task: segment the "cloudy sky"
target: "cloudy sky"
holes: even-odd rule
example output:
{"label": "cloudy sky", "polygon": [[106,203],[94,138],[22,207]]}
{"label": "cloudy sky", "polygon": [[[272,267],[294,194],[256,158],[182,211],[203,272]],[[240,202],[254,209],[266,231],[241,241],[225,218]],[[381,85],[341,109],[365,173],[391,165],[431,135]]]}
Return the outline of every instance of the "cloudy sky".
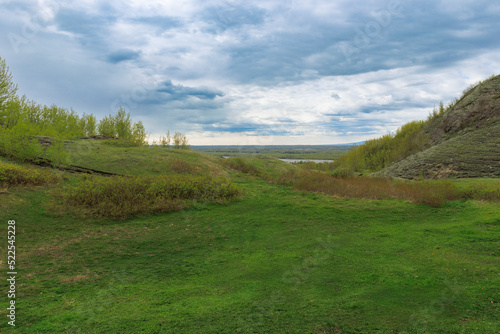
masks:
{"label": "cloudy sky", "polygon": [[153,1],[124,0],[116,1],[85,0],[72,2],[57,0],[0,0],[0,56],[6,60],[21,93],[43,104],[52,104],[101,117],[123,107],[130,112],[134,120],[142,120],[153,138],[169,130],[186,132],[192,144],[204,145],[291,144],[331,144],[357,142],[394,131],[405,122],[424,118],[441,101],[447,103],[459,96],[468,85],[500,72],[500,2],[488,0],[311,0],[203,1],[199,0]]}

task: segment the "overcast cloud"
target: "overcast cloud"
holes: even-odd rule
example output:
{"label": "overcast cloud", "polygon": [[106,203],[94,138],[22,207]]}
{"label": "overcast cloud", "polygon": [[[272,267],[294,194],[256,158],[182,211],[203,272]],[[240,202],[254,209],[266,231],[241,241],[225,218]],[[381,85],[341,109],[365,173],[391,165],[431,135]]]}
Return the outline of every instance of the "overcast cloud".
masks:
{"label": "overcast cloud", "polygon": [[103,1],[95,0],[72,2],[49,0],[0,0],[0,56],[6,60],[22,93],[43,104],[53,104],[102,117],[124,106],[135,120],[142,120],[154,137],[169,130],[186,132],[192,144],[328,144],[356,142],[394,131],[405,122],[424,118],[441,101],[448,103],[472,83],[500,73],[500,4],[494,1],[470,0],[413,1],[395,0],[228,1]]}

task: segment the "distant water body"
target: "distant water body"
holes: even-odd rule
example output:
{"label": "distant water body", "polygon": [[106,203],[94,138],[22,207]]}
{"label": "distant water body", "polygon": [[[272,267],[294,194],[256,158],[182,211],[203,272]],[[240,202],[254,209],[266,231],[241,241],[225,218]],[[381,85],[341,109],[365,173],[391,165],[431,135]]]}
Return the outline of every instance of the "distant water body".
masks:
{"label": "distant water body", "polygon": [[[332,162],[335,160],[329,160],[311,159],[284,159],[278,158],[279,160],[290,163],[307,162],[323,163],[326,162]],[[231,156],[225,155],[221,156],[221,157],[226,159],[231,158],[233,157]]]}
{"label": "distant water body", "polygon": [[289,163],[307,162],[323,163],[326,162],[332,162],[335,160],[327,160],[309,159],[278,159]]}

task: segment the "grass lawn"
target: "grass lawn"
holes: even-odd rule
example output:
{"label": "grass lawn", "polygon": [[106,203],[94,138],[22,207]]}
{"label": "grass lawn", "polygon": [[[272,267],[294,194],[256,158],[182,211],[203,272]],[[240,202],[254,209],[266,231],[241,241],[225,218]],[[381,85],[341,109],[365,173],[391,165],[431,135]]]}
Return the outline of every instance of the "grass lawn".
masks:
{"label": "grass lawn", "polygon": [[[498,333],[500,326],[500,208],[497,202],[461,201],[448,203],[438,208],[392,200],[342,199],[326,195],[296,192],[289,187],[270,184],[252,176],[231,172],[231,176],[245,193],[245,199],[228,205],[199,203],[188,211],[140,216],[122,221],[79,218],[69,214],[58,216],[48,213],[46,206],[48,195],[42,188],[10,189],[8,194],[2,194],[0,207],[5,226],[8,219],[15,219],[17,255],[16,331],[22,333],[393,333]],[[2,307],[0,331],[7,332],[6,307]],[[6,272],[6,259],[2,259],[2,271]],[[194,152],[192,164],[198,164]],[[2,290],[8,287],[2,279]]]}

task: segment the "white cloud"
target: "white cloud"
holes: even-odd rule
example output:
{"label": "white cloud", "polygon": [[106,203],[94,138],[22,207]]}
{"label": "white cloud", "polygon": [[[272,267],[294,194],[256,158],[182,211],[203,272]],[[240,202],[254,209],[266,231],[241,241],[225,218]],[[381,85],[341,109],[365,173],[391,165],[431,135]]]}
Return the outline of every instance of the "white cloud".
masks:
{"label": "white cloud", "polygon": [[[388,1],[373,0],[364,2],[315,0],[307,2],[259,1],[248,3],[227,0],[217,1],[149,1],[125,0],[114,2],[95,0],[60,4],[54,0],[24,1],[1,1],[0,27],[5,33],[0,42],[0,56],[6,59],[23,93],[43,103],[73,107],[79,112],[94,113],[100,116],[112,112],[117,103],[127,105],[135,118],[140,117],[153,134],[179,130],[190,133],[197,144],[261,143],[266,144],[335,143],[361,140],[393,131],[405,122],[425,118],[430,110],[441,101],[447,103],[459,95],[466,86],[500,71],[498,56],[500,27],[497,16],[500,6],[492,2],[476,1],[403,3],[401,14],[392,16],[390,23],[348,62],[340,47],[353,44],[360,29],[373,20],[373,13],[387,8]],[[36,32],[26,38],[26,26],[41,14],[44,18]],[[8,39],[9,33],[19,35],[27,41],[15,52]],[[174,88],[167,99],[158,90],[164,82],[171,82]]]}

